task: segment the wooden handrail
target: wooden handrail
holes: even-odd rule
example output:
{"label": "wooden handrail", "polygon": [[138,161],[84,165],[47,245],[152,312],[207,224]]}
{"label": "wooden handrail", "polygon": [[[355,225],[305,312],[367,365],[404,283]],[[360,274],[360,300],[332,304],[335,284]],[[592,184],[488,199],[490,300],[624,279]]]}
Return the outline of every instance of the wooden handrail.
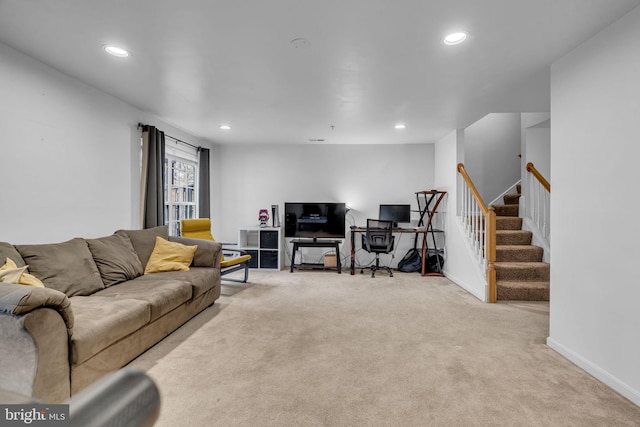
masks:
{"label": "wooden handrail", "polygon": [[536,178],[545,189],[549,192],[550,192],[550,184],[535,167],[532,162],[528,162],[526,165],[526,170],[534,175]]}
{"label": "wooden handrail", "polygon": [[459,163],[457,167],[458,172],[462,175],[464,180],[471,191],[476,201],[480,207],[484,215],[486,216],[489,210],[484,202],[468,174],[467,173],[465,168],[463,164]]}
{"label": "wooden handrail", "polygon": [[487,285],[487,302],[494,303],[497,301],[497,284],[496,286],[497,277],[495,268],[496,254],[496,216],[494,207],[487,207],[469,176],[463,164],[459,163],[456,168],[462,176],[465,182],[481,210],[486,224],[485,235],[486,239],[485,244],[485,256],[487,263],[486,275]]}

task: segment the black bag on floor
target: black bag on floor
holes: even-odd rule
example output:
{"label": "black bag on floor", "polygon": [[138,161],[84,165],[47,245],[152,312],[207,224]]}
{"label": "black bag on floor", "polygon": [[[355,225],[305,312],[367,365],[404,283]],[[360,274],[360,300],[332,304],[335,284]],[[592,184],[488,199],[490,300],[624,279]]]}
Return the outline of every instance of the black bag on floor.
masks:
{"label": "black bag on floor", "polygon": [[442,272],[444,264],[444,258],[440,255],[431,255],[433,256],[429,256],[426,260],[426,268],[427,272],[443,273]]}
{"label": "black bag on floor", "polygon": [[397,267],[399,271],[406,272],[411,272],[420,271],[421,267],[421,257],[420,252],[416,249],[412,247],[399,262]]}

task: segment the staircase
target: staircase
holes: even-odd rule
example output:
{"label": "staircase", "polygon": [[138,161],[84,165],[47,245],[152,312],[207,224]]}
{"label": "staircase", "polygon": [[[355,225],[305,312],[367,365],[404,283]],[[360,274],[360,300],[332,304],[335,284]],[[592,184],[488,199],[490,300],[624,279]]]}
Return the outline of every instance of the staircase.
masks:
{"label": "staircase", "polygon": [[531,245],[532,235],[530,231],[522,230],[522,220],[519,216],[520,185],[517,187],[518,194],[508,194],[503,197],[504,205],[493,205],[496,215],[496,260],[495,265],[497,281],[497,300],[507,300],[549,301],[550,264],[543,262],[543,248]]}

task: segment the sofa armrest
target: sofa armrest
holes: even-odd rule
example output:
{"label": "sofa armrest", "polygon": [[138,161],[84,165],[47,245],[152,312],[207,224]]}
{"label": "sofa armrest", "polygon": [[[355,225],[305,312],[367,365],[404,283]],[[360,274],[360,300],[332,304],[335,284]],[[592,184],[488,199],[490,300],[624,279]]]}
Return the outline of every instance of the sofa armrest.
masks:
{"label": "sofa armrest", "polygon": [[193,266],[198,267],[209,267],[220,268],[220,264],[222,256],[222,244],[214,241],[202,239],[189,238],[178,236],[169,236],[169,241],[171,241],[187,245],[197,245],[198,247],[194,255]]}
{"label": "sofa armrest", "polygon": [[0,358],[0,388],[37,399],[47,403],[57,403],[69,398],[70,394],[69,338],[72,332],[74,319],[69,300],[63,293],[50,289],[3,283],[0,287]]}
{"label": "sofa armrest", "polygon": [[65,294],[54,289],[28,286],[16,284],[3,284],[0,287],[0,313],[16,316],[23,315],[39,308],[51,308],[57,311],[63,319],[67,329],[68,335],[71,336],[73,331],[74,318],[69,299]]}

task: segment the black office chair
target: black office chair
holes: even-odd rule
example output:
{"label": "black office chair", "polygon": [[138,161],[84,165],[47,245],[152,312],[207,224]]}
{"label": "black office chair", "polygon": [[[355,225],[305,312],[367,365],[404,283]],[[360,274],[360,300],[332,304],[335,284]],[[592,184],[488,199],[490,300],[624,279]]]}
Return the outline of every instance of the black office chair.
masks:
{"label": "black office chair", "polygon": [[371,277],[375,277],[376,270],[384,270],[388,271],[390,277],[394,276],[391,268],[387,266],[380,266],[379,259],[379,254],[387,254],[391,252],[394,246],[393,225],[393,221],[388,221],[372,219],[367,219],[366,233],[362,237],[362,246],[367,252],[376,254],[375,264],[361,269],[361,275],[365,268],[371,269]]}

